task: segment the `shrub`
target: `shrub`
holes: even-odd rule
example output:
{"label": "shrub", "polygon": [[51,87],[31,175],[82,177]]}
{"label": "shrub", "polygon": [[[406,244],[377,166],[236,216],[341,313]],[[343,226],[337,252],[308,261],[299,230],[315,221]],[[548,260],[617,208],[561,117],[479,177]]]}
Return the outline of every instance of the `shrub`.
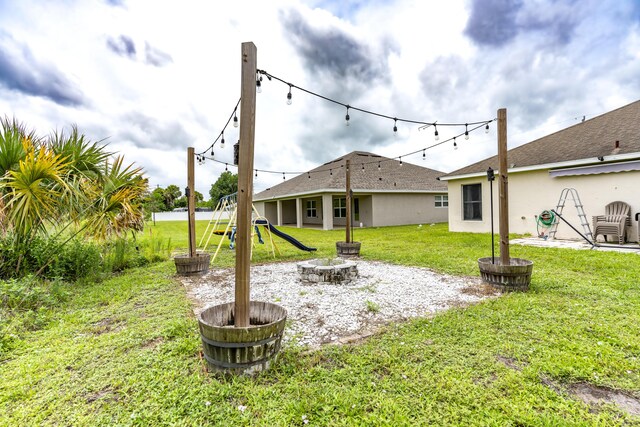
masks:
{"label": "shrub", "polygon": [[23,332],[40,329],[49,322],[49,310],[67,300],[69,293],[68,285],[60,280],[40,280],[31,275],[18,279],[0,280],[0,358],[15,346]]}

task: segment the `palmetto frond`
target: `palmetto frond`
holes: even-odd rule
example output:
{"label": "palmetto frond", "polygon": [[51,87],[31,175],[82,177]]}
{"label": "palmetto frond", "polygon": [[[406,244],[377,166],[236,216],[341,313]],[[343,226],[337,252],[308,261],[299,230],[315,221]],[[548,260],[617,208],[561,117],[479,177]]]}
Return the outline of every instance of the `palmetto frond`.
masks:
{"label": "palmetto frond", "polygon": [[43,231],[47,223],[55,223],[59,218],[59,213],[61,206],[66,200],[71,189],[64,180],[66,164],[62,158],[43,146],[37,147],[24,144],[26,155],[19,162],[17,170],[8,170],[6,176],[0,182],[0,191],[3,195],[5,214],[5,220],[17,235],[26,238],[35,232]]}
{"label": "palmetto frond", "polygon": [[104,239],[112,235],[121,235],[128,230],[141,230],[143,225],[143,217],[142,200],[148,187],[148,181],[142,177],[142,169],[133,165],[123,166],[123,156],[117,156],[112,163],[106,163],[103,171],[101,184],[94,186],[87,191],[93,196],[92,208],[88,218],[88,231],[96,237]]}
{"label": "palmetto frond", "polygon": [[75,124],[68,135],[63,131],[55,132],[49,137],[48,142],[52,150],[57,154],[63,157],[68,162],[70,175],[78,175],[93,179],[100,179],[103,170],[103,166],[111,154],[105,150],[106,145],[101,145],[96,142],[91,142],[82,134],[80,134]]}

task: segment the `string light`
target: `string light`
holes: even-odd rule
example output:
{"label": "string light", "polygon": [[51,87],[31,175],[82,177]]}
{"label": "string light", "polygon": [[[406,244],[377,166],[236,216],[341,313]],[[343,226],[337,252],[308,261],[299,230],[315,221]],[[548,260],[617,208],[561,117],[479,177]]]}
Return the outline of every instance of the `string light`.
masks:
{"label": "string light", "polygon": [[457,150],[458,146],[457,148],[456,137],[454,137],[453,140],[453,144],[454,150]]}
{"label": "string light", "polygon": [[311,178],[310,174],[311,173],[307,172],[308,178],[309,180]]}
{"label": "string light", "polygon": [[255,178],[259,177],[258,176],[258,171],[256,168],[255,173]]}
{"label": "string light", "polygon": [[196,154],[200,156],[204,156],[204,154],[211,150],[211,157],[214,156],[213,152],[213,148],[219,140],[222,148],[224,141],[224,132],[229,125],[233,118],[234,122],[234,126],[236,126],[237,114],[237,109],[240,104],[241,100],[239,98],[236,104],[225,125],[218,136],[211,145],[201,152]]}
{"label": "string light", "polygon": [[[378,171],[381,171],[381,162],[396,161],[395,159],[399,159],[402,164],[402,157],[411,156],[422,151],[423,155],[423,159],[426,159],[426,150],[433,148],[451,141],[454,143],[454,148],[457,148],[457,138],[463,136],[464,132],[450,138],[412,152],[405,153],[400,156],[383,160],[374,160],[361,163],[361,165],[374,164],[374,162],[378,162]],[[307,171],[302,172],[298,171],[280,171],[256,169],[256,174],[258,171],[266,173],[283,173],[283,180],[286,179],[285,174],[298,175],[305,173],[310,173]],[[484,127],[491,122],[498,119],[493,119],[491,120],[485,121],[478,125],[468,128],[468,132],[472,132],[482,127]],[[204,163],[205,157],[204,153],[197,153],[196,157],[200,163]],[[226,171],[229,164],[211,157],[210,160],[220,164],[225,164],[225,169]],[[326,169],[319,169],[314,171],[314,173],[318,173],[328,170]],[[340,164],[341,169],[345,167],[345,164]],[[330,175],[332,175],[332,168],[329,167]],[[233,116],[232,114],[229,118],[229,123]]]}
{"label": "string light", "polygon": [[292,103],[292,95],[291,90],[292,86],[293,85],[289,84],[289,91],[287,95],[287,105],[291,105]]}
{"label": "string light", "polygon": [[228,165],[229,164],[225,163],[225,172],[228,172]]}
{"label": "string light", "polygon": [[[369,114],[393,120],[393,127],[394,135],[397,135],[397,121],[403,121],[409,123],[419,124],[423,125],[417,130],[422,130],[430,126],[434,126],[434,136],[436,141],[440,141],[437,125],[446,126],[465,126],[464,132],[453,137],[410,153],[404,154],[398,157],[400,166],[402,166],[402,156],[409,156],[418,153],[422,150],[423,160],[426,159],[426,150],[453,140],[454,148],[457,149],[457,142],[456,138],[464,135],[465,139],[469,139],[469,133],[481,127],[485,128],[487,134],[489,130],[489,124],[496,119],[487,120],[480,122],[454,123],[444,123],[428,122],[409,120],[382,114],[351,106],[299,87],[285,81],[277,77],[273,76],[262,70],[256,70],[261,75],[256,78],[256,83],[257,91],[261,93],[261,83],[264,75],[270,80],[275,79],[290,86],[287,95],[287,101],[293,100],[291,93],[293,86],[304,92],[345,107],[346,108],[345,123],[348,127],[350,124],[350,109],[354,109]],[[223,133],[233,118],[234,127],[238,127],[239,123],[237,109],[241,100],[239,99],[225,126],[216,140],[205,151],[196,154],[199,163],[204,163],[205,159],[205,154],[210,149],[211,156],[211,160],[218,163],[223,163],[214,158],[214,144],[219,141],[222,148],[225,142]],[[304,172],[278,171],[273,171],[259,170],[268,173],[283,173],[283,180],[286,180],[286,173],[295,174],[305,173]],[[381,161],[374,160],[378,162],[378,170],[381,171]],[[228,171],[228,163],[225,163],[225,171]],[[362,163],[362,169],[365,170],[364,165],[368,163]],[[256,177],[259,169],[255,169]],[[392,161],[393,159],[382,160],[385,161]],[[329,174],[332,175],[332,167]],[[318,170],[313,172],[315,173],[323,170]],[[308,176],[310,179],[310,172]]]}

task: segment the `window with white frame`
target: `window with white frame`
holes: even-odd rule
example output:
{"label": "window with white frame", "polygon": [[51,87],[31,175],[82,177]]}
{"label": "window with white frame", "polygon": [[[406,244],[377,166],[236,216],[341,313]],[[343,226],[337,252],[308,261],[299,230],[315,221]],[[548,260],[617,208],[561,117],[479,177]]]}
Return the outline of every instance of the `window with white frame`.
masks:
{"label": "window with white frame", "polygon": [[346,198],[335,198],[334,200],[333,198],[333,203],[334,217],[337,218],[346,218]]}
{"label": "window with white frame", "polygon": [[306,203],[306,216],[309,218],[317,218],[317,209],[316,200],[307,200]]}
{"label": "window with white frame", "polygon": [[448,207],[448,195],[435,195],[435,207],[438,208]]}
{"label": "window with white frame", "polygon": [[481,184],[470,184],[468,185],[462,185],[463,216],[463,220],[468,220],[477,221],[482,220],[482,197]]}

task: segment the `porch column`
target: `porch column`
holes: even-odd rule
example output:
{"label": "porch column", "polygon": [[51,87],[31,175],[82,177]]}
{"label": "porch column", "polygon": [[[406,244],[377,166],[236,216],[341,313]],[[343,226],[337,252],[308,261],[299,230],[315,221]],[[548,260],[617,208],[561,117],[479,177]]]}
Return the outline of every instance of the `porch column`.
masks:
{"label": "porch column", "polygon": [[282,200],[277,200],[277,226],[282,226],[283,224],[283,207]]}
{"label": "porch column", "polygon": [[323,194],[322,197],[323,226],[323,230],[333,230],[333,215],[332,198],[332,194]]}
{"label": "porch column", "polygon": [[303,226],[303,202],[302,198],[296,198],[296,227],[298,228],[302,228]]}

